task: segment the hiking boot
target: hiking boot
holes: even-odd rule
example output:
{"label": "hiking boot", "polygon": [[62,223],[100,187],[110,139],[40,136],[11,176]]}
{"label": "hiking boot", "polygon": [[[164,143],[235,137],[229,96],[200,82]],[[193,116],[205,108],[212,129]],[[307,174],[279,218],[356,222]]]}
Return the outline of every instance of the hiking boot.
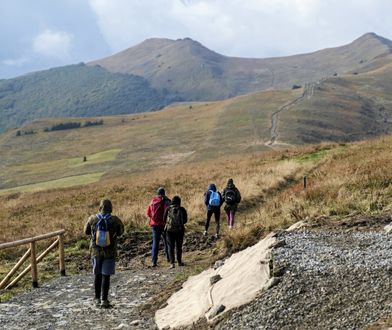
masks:
{"label": "hiking boot", "polygon": [[157,263],[152,263],[151,267],[155,268],[156,266],[157,268]]}
{"label": "hiking boot", "polygon": [[96,307],[100,307],[101,305],[101,300],[99,298],[95,298],[94,300],[94,304]]}
{"label": "hiking boot", "polygon": [[169,269],[171,269],[175,268],[175,264],[173,262],[169,267]]}
{"label": "hiking boot", "polygon": [[180,266],[184,266],[186,265],[182,262],[178,262],[178,265]]}
{"label": "hiking boot", "polygon": [[103,302],[102,300],[101,308],[108,309],[113,307],[112,303],[111,305],[110,302],[108,300],[104,300]]}
{"label": "hiking boot", "polygon": [[203,236],[205,237],[209,236],[208,235],[207,231],[204,231]]}
{"label": "hiking boot", "polygon": [[216,239],[219,239],[220,235],[217,233],[214,235]]}

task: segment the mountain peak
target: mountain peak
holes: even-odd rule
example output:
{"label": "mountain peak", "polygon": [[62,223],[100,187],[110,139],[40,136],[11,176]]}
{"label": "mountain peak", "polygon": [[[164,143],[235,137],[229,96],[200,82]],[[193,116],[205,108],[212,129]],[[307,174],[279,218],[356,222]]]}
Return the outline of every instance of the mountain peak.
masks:
{"label": "mountain peak", "polygon": [[353,44],[357,43],[359,44],[360,43],[377,42],[387,46],[391,49],[392,49],[392,41],[381,36],[373,32],[369,32],[362,35],[362,36],[357,39],[353,41]]}

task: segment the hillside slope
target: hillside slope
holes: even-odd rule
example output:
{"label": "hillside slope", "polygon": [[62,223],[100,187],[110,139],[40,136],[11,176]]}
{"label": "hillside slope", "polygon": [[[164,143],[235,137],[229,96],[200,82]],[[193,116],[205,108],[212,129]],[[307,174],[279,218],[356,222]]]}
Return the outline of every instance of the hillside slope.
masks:
{"label": "hillside slope", "polygon": [[92,67],[81,64],[56,68],[26,75],[14,79],[0,80],[0,131],[10,127],[16,127],[39,118],[55,117],[88,116],[133,113],[158,109],[167,103],[165,96],[152,88],[144,78],[129,74],[112,73],[100,67]]}
{"label": "hillside slope", "polygon": [[387,56],[391,61],[392,42],[373,33],[368,33],[347,45],[318,51],[313,53],[276,58],[262,59],[239,58],[223,56],[210,50],[199,43],[188,38],[175,40],[163,39],[148,39],[140,44],[107,58],[91,62],[90,65],[100,65],[114,72],[131,73],[145,77],[155,88],[167,90],[178,95],[187,100],[216,100],[260,90],[289,88],[294,84],[302,84],[337,74],[347,73],[354,70],[360,71],[367,67],[372,66],[373,61]]}

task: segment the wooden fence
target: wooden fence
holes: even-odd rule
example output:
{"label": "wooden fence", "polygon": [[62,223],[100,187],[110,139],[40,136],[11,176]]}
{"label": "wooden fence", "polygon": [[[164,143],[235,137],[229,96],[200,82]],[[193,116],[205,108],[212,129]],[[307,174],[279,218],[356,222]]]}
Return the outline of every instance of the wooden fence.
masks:
{"label": "wooden fence", "polygon": [[[32,276],[32,285],[34,288],[38,287],[38,277],[37,264],[52,250],[58,245],[59,247],[59,267],[61,276],[65,276],[64,242],[64,238],[65,230],[61,230],[30,238],[28,238],[12,242],[4,243],[0,244],[0,250],[3,249],[14,247],[26,244],[29,244],[29,248],[17,263],[0,283],[0,290],[6,290],[12,287],[17,283],[30,271]],[[51,238],[57,236],[56,240],[44,251],[37,257],[36,246],[36,242],[42,240]],[[30,255],[30,265],[21,272],[15,279],[10,282],[11,278],[29,257]]]}

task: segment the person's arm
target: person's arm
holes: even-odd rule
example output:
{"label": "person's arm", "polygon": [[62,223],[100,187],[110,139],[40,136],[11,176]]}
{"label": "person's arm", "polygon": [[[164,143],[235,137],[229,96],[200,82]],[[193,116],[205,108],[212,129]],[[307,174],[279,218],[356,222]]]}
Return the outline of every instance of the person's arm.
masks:
{"label": "person's arm", "polygon": [[205,191],[204,198],[204,203],[207,207],[209,203],[209,197],[210,193],[208,190],[206,193]]}
{"label": "person's arm", "polygon": [[237,194],[237,203],[240,203],[242,198],[239,190],[236,188]]}
{"label": "person's arm", "polygon": [[182,217],[183,221],[183,224],[186,224],[188,220],[188,217],[186,209],[183,207],[181,207],[181,209],[183,213],[183,219]]}
{"label": "person's arm", "polygon": [[220,206],[222,206],[224,202],[224,200],[221,193],[219,191],[218,193],[220,197]]}
{"label": "person's arm", "polygon": [[166,208],[164,212],[163,220],[164,224],[166,224],[168,215],[168,212],[169,208]]}
{"label": "person's arm", "polygon": [[151,204],[149,204],[147,210],[146,215],[147,213],[148,218],[150,218],[150,220],[152,216],[151,209]]}
{"label": "person's arm", "polygon": [[91,224],[92,218],[90,217],[86,223],[84,227],[84,231],[85,235],[89,235],[93,234],[91,232]]}
{"label": "person's arm", "polygon": [[120,218],[116,217],[117,219],[117,228],[116,232],[117,236],[121,236],[124,232],[124,225]]}

